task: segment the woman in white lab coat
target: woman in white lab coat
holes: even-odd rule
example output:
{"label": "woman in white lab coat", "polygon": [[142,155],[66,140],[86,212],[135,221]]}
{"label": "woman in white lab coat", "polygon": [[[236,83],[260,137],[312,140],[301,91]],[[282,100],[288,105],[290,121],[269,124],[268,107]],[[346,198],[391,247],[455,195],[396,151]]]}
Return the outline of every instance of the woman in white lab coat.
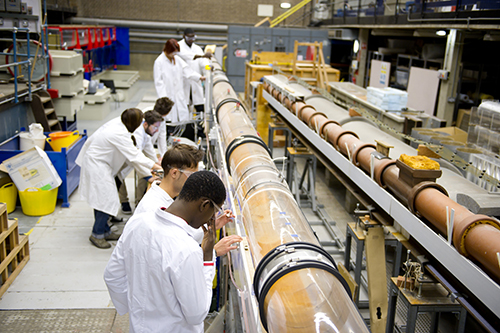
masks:
{"label": "woman in white lab coat", "polygon": [[169,39],[165,44],[162,54],[159,55],[154,64],[154,82],[158,97],[168,97],[175,103],[169,115],[170,120],[174,123],[182,122],[189,120],[188,100],[189,96],[185,96],[184,85],[184,80],[203,81],[206,79],[191,69],[177,54],[180,50],[178,42],[174,39]]}
{"label": "woman in white lab coat", "polygon": [[142,123],[143,115],[141,110],[133,108],[124,111],[121,116],[111,120],[99,128],[87,141],[75,161],[81,168],[79,190],[81,195],[94,210],[95,220],[90,240],[96,247],[109,249],[110,245],[106,240],[117,240],[119,236],[111,232],[107,222],[109,217],[117,215],[120,205],[115,177],[125,162],[132,164],[140,176],[145,177],[151,174],[150,169],[162,168],[152,160],[146,157],[135,145],[132,133]]}

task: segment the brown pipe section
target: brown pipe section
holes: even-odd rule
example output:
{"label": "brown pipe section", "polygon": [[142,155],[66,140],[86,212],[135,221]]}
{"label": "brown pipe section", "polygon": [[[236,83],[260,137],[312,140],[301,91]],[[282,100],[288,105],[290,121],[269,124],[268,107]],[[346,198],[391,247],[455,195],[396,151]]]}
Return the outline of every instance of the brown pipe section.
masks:
{"label": "brown pipe section", "polygon": [[[470,257],[478,261],[493,275],[500,279],[500,268],[496,253],[500,251],[500,225],[496,220],[487,216],[474,214],[448,197],[445,189],[433,182],[421,182],[413,187],[399,179],[399,168],[395,165],[395,161],[386,159],[382,160],[374,159],[374,176],[380,186],[386,187],[402,202],[409,206],[410,210],[418,216],[422,216],[435,226],[443,235],[447,236],[447,228],[446,207],[455,209],[453,236],[453,242],[456,248],[462,255]],[[362,142],[354,132],[345,130],[337,123],[303,102],[298,101],[293,104],[288,103],[286,107],[313,130],[320,129],[318,134],[324,138],[343,154],[351,157],[351,161],[366,172],[370,174],[371,153],[376,149],[373,145]]]}

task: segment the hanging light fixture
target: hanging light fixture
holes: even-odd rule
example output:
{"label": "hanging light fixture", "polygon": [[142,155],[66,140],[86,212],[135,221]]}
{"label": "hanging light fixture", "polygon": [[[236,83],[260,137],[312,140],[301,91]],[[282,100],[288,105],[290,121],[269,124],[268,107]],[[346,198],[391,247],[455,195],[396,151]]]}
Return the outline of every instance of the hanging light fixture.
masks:
{"label": "hanging light fixture", "polygon": [[291,8],[291,4],[288,2],[282,2],[280,5],[280,7],[284,9],[288,9]]}

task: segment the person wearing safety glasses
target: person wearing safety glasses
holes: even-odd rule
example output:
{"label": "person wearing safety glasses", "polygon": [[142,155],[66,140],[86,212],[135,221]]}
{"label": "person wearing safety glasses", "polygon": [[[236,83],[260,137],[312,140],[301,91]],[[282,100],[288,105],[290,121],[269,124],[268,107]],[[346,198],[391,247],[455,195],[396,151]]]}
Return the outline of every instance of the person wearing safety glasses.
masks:
{"label": "person wearing safety glasses", "polygon": [[[136,143],[136,147],[144,153],[144,155],[159,164],[162,163],[157,158],[152,141],[152,136],[157,133],[163,120],[163,116],[156,111],[146,111],[144,114],[144,120],[142,123],[133,133]],[[125,163],[117,176],[121,184],[118,191],[121,204],[121,209],[124,214],[132,214],[132,210],[129,202],[125,183],[125,179],[132,170],[133,168],[129,163]],[[138,179],[135,195],[135,204],[137,205],[142,198],[147,189],[149,177],[142,177]],[[122,222],[117,219],[110,222]]]}
{"label": "person wearing safety glasses", "polygon": [[[188,27],[184,32],[183,39],[178,42],[180,49],[178,56],[182,58],[194,72],[203,75],[203,70],[209,63],[208,59],[212,58],[212,53],[208,52],[204,53],[201,47],[195,44],[196,36],[194,30]],[[198,113],[204,111],[204,93],[202,85],[200,81],[184,80],[184,94],[189,102],[190,100]]]}
{"label": "person wearing safety glasses", "polygon": [[[203,152],[195,147],[187,144],[177,144],[168,149],[162,159],[162,166],[164,173],[163,179],[159,182],[153,182],[150,189],[146,193],[135,209],[134,215],[153,210],[159,207],[168,207],[174,202],[174,198],[178,196],[187,179],[195,172],[198,171],[198,165],[203,157]],[[215,246],[215,251],[217,256],[221,256],[238,247],[232,244],[241,242],[242,238],[237,235],[229,235],[221,239]],[[216,223],[216,229],[219,229],[234,218],[233,213],[229,210],[218,209]],[[203,238],[203,232],[201,228],[193,231],[193,237],[200,245]],[[125,230],[131,226],[134,222],[128,221],[125,227]]]}
{"label": "person wearing safety glasses", "polygon": [[[130,332],[188,332],[199,333],[204,331],[203,322],[209,311],[213,293],[212,284],[215,274],[215,258],[213,254],[215,239],[215,216],[226,198],[226,190],[218,175],[209,171],[199,171],[192,174],[186,181],[175,201],[167,207],[158,206],[155,210],[133,215],[111,256],[104,273],[104,277],[110,296],[118,314],[123,315],[129,312]],[[194,240],[193,231],[198,229],[204,230],[204,237],[201,246]]]}

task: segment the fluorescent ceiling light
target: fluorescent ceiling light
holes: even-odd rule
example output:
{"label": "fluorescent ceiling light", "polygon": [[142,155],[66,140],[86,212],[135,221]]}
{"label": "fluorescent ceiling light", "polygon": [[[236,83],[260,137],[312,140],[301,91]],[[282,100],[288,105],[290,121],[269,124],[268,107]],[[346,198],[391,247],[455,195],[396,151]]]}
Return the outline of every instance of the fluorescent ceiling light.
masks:
{"label": "fluorescent ceiling light", "polygon": [[353,52],[356,53],[359,51],[360,45],[358,40],[356,40],[358,39],[354,40],[353,47]]}
{"label": "fluorescent ceiling light", "polygon": [[280,5],[281,8],[286,9],[287,9],[291,8],[291,4],[287,2],[282,2]]}
{"label": "fluorescent ceiling light", "polygon": [[447,34],[445,30],[438,30],[437,32],[436,30],[436,35],[441,36],[446,36]]}

